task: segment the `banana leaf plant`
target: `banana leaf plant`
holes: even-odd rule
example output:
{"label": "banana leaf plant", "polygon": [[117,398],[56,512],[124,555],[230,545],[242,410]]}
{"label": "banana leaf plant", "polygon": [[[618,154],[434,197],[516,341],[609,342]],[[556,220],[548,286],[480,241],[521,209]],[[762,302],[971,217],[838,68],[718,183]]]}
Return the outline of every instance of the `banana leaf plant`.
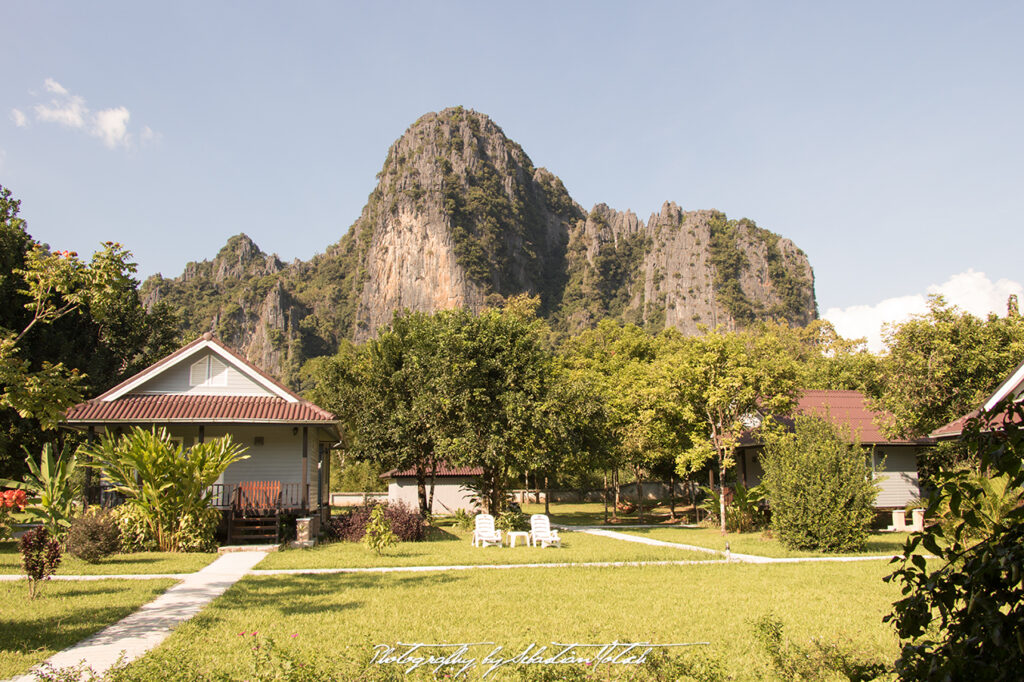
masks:
{"label": "banana leaf plant", "polygon": [[77,474],[78,460],[69,447],[65,446],[59,454],[55,455],[55,449],[52,444],[46,443],[43,448],[38,464],[31,454],[27,453],[26,462],[29,470],[22,481],[0,480],[0,486],[24,490],[29,496],[26,502],[25,512],[29,517],[40,521],[54,538],[62,538],[69,528],[77,506],[81,487]]}

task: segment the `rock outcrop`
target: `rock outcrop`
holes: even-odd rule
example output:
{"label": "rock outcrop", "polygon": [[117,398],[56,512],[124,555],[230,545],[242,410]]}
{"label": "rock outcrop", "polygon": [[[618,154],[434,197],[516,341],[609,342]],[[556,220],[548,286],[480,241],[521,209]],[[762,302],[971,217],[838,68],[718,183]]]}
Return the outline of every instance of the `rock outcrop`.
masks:
{"label": "rock outcrop", "polygon": [[372,337],[400,310],[434,311],[456,307],[479,309],[522,293],[540,296],[541,312],[557,331],[575,332],[607,316],[658,331],[668,325],[690,334],[714,326],[738,327],[766,317],[803,325],[816,317],[812,270],[806,257],[793,243],[746,220],[732,220],[714,210],[685,211],[669,201],[644,223],[635,213],[597,204],[588,214],[574,202],[559,179],[544,168],[536,168],[524,151],[485,115],[458,107],[420,117],[390,148],[377,185],[362,212],[343,238],[309,261],[287,264],[261,251],[246,235],[233,236],[213,260],[188,264],[178,279],[150,278],[142,287],[147,304],[163,299],[182,312],[184,329],[194,334],[212,330],[266,370],[296,385],[303,360],[334,351],[343,339],[362,340]]}

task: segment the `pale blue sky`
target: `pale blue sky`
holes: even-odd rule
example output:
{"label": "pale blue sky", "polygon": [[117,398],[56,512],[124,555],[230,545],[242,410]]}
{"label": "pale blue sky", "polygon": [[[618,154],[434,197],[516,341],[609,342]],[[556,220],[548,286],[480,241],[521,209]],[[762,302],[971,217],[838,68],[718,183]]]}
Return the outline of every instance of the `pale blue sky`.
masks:
{"label": "pale blue sky", "polygon": [[359,214],[391,143],[422,113],[460,104],[488,114],[540,165],[556,173],[586,210],[599,201],[647,217],[669,199],[687,209],[716,208],[789,237],[807,252],[815,269],[820,310],[879,304],[883,299],[920,294],[967,270],[1019,284],[1024,214],[1024,3],[696,3],[509,2],[505,3],[15,2],[0,3],[5,86],[0,97],[0,183],[16,193],[34,237],[88,254],[103,240],[119,240],[134,252],[142,274],[178,275],[187,261],[212,257],[229,236],[242,231],[284,259],[307,258],[340,238]]}

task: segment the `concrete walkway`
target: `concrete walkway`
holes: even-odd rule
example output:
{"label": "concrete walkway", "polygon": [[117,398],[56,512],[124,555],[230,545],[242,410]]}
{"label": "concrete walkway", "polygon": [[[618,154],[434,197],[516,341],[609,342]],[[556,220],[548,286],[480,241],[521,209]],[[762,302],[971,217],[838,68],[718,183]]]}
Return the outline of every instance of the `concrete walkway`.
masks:
{"label": "concrete walkway", "polygon": [[709,553],[722,556],[728,561],[761,564],[822,562],[845,562],[890,560],[894,558],[903,558],[902,555],[874,555],[852,556],[816,557],[788,557],[782,558],[743,554],[712,549],[704,547],[664,541],[612,531],[602,528],[577,526],[571,528],[575,531],[627,541],[656,546],[671,547],[688,550]]}
{"label": "concrete walkway", "polygon": [[[220,595],[247,573],[266,556],[266,552],[239,552],[224,555],[198,572],[186,575],[181,583],[172,587],[159,597],[132,614],[70,648],[55,654],[42,663],[56,668],[74,666],[84,662],[97,673],[107,670],[116,663],[123,651],[125,662],[135,659],[162,642],[176,626],[190,619],[216,597]],[[30,670],[28,674],[14,678],[15,682],[35,682],[36,676]],[[117,576],[95,576],[100,580]]]}

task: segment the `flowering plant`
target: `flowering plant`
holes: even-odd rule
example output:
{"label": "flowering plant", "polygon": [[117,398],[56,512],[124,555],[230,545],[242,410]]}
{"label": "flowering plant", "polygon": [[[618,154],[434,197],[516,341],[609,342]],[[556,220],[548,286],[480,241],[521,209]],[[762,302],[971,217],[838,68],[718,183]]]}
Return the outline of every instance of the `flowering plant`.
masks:
{"label": "flowering plant", "polygon": [[10,516],[14,510],[23,511],[27,503],[27,493],[23,490],[2,490],[0,493],[0,539],[5,539],[10,537],[11,528],[9,522]]}

